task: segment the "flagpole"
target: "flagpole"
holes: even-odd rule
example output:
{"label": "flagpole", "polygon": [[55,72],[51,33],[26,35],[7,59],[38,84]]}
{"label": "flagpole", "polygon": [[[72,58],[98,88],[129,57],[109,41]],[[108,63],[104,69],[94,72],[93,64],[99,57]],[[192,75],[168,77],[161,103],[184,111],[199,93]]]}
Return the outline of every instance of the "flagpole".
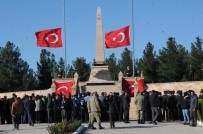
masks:
{"label": "flagpole", "polygon": [[63,37],[64,42],[65,54],[64,61],[65,59],[65,79],[67,76],[67,58],[66,45],[66,28],[65,15],[66,12],[65,11],[66,8],[64,7],[66,7],[65,4],[66,4],[65,1],[66,0],[63,0],[63,27],[64,39]]}
{"label": "flagpole", "polygon": [[132,37],[133,35],[132,40],[133,49],[132,53],[133,67],[133,77],[135,77],[135,69],[134,71],[135,67],[134,69],[135,64],[134,59],[135,59],[134,52],[135,54],[134,47],[134,19],[133,10],[134,12],[133,8],[134,10],[133,6],[134,8],[133,4],[133,0],[130,1],[132,1],[131,5],[132,3],[131,7],[132,5]]}

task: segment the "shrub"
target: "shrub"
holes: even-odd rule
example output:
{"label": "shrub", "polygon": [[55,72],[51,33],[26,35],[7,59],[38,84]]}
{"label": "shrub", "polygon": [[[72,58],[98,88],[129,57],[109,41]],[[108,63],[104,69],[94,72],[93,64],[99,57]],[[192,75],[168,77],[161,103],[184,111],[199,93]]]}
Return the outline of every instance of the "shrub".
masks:
{"label": "shrub", "polygon": [[81,121],[77,120],[73,121],[73,122],[69,124],[68,128],[68,132],[72,132],[76,131],[79,126],[81,125]]}
{"label": "shrub", "polygon": [[50,134],[65,134],[69,132],[73,132],[77,130],[77,129],[81,124],[82,123],[78,120],[74,120],[73,122],[67,122],[66,120],[64,121],[63,121],[59,123],[54,123],[54,124],[50,126],[49,125],[47,129],[49,133]]}

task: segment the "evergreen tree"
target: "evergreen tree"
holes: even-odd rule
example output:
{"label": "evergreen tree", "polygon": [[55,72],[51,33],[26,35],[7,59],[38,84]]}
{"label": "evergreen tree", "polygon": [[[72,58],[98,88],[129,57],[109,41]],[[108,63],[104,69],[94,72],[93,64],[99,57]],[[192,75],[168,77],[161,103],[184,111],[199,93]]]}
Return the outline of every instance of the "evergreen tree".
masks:
{"label": "evergreen tree", "polygon": [[47,89],[51,87],[52,81],[52,75],[51,77],[52,72],[53,68],[52,70],[51,59],[51,53],[45,49],[42,49],[41,53],[40,54],[40,60],[41,61],[37,62],[38,75],[39,85],[39,89]]}
{"label": "evergreen tree", "polygon": [[154,47],[150,42],[149,42],[146,47],[144,51],[143,52],[143,56],[140,60],[140,68],[141,70],[139,71],[143,71],[144,78],[145,82],[149,83],[153,83],[157,81],[157,72],[158,62],[157,60],[155,51],[153,51]]}
{"label": "evergreen tree", "polygon": [[34,75],[33,70],[29,68],[29,65],[25,61],[20,58],[21,54],[19,48],[14,45],[13,43],[9,42],[8,41],[5,47],[6,48],[0,47],[0,82],[0,92],[18,91],[23,90],[28,90],[35,89],[36,85],[36,79]]}
{"label": "evergreen tree", "polygon": [[190,74],[191,76],[190,80],[202,80],[203,78],[203,71],[202,73],[203,69],[203,54],[202,45],[202,41],[198,36],[196,39],[196,42],[191,44],[191,50],[190,65],[190,72],[191,70]]}
{"label": "evergreen tree", "polygon": [[50,66],[51,72],[51,77],[53,78],[57,77],[57,63],[55,59],[55,55],[53,54],[52,53],[50,58],[51,58]]}
{"label": "evergreen tree", "polygon": [[159,82],[178,82],[182,80],[187,68],[186,62],[185,60],[187,52],[183,46],[181,45],[177,45],[175,38],[170,37],[167,42],[167,47],[159,51],[159,58],[158,56],[159,64],[158,70],[159,76]]}
{"label": "evergreen tree", "polygon": [[119,69],[124,75],[125,76],[127,68],[128,65],[132,71],[133,70],[132,67],[133,66],[132,61],[132,52],[127,48],[125,48],[123,52],[121,54],[121,58],[118,62],[118,65]]}
{"label": "evergreen tree", "polygon": [[[57,67],[57,71],[59,71],[60,68],[62,72],[62,77],[65,77],[65,62],[62,57],[61,57],[58,63]],[[66,70],[67,70],[67,69],[66,68]]]}
{"label": "evergreen tree", "polygon": [[67,78],[68,77],[69,78],[73,78],[74,76],[75,71],[72,65],[71,65],[68,70]]}
{"label": "evergreen tree", "polygon": [[113,53],[109,56],[110,57],[106,59],[106,62],[108,66],[109,72],[110,70],[111,78],[114,80],[118,80],[118,75],[119,71],[118,73],[119,70],[118,69],[117,60],[114,53]]}
{"label": "evergreen tree", "polygon": [[83,57],[79,57],[81,58],[77,57],[75,61],[73,61],[73,66],[76,72],[78,73],[80,81],[87,81],[89,77],[91,69],[90,66],[90,62],[89,65],[87,62],[86,64],[86,59]]}

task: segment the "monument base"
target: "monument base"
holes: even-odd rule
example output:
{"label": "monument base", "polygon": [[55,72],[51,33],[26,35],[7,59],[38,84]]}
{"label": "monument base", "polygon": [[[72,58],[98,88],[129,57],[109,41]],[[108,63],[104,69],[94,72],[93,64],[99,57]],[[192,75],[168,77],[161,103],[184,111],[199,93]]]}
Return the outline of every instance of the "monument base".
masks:
{"label": "monument base", "polygon": [[90,77],[89,76],[89,81],[86,82],[87,85],[114,85],[114,82],[111,77],[110,73],[108,69],[108,66],[106,66],[102,65],[102,66],[97,64],[97,66],[93,66],[91,70]]}

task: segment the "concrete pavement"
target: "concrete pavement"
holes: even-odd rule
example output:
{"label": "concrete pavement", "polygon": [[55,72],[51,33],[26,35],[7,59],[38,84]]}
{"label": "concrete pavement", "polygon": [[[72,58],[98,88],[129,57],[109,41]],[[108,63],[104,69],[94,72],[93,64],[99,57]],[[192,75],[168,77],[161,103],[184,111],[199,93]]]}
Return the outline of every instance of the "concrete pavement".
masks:
{"label": "concrete pavement", "polygon": [[14,130],[13,132],[12,128],[13,130],[13,126],[12,124],[8,124],[0,125],[0,134],[48,134],[47,127],[51,124],[44,123],[42,124],[35,124],[33,127],[28,125],[29,124],[20,124],[19,129],[20,130]]}
{"label": "concrete pavement", "polygon": [[[85,129],[82,134],[182,134],[203,134],[203,128],[201,127],[191,127],[188,125],[183,125],[182,122],[168,122],[158,123],[158,125],[148,124],[137,124],[137,122],[133,121],[127,124],[126,124],[122,122],[116,122],[115,125],[116,126],[114,129],[110,129],[110,124],[108,123],[102,123],[101,125],[106,128],[103,130],[95,129],[97,130],[91,130],[87,129],[87,124],[84,124],[85,128]],[[97,124],[95,122],[94,126],[98,128]]]}
{"label": "concrete pavement", "polygon": [[[159,125],[147,124],[137,124],[137,122],[133,121],[129,122],[131,123],[126,124],[122,122],[116,122],[115,125],[116,126],[114,129],[110,129],[110,127],[109,122],[102,122],[102,126],[106,128],[102,130],[97,129],[95,130],[88,130],[87,128],[87,124],[83,124],[85,127],[84,132],[83,130],[82,134],[181,134],[179,133],[188,134],[202,134],[203,132],[203,127],[191,127],[187,125],[183,125],[182,122],[162,122],[157,124]],[[13,125],[9,124],[10,125],[4,124],[5,125],[0,125],[0,134],[48,134],[47,128],[49,124],[45,123],[43,124],[35,124],[34,127],[29,126],[28,124],[20,124],[20,129],[18,130],[13,131]],[[95,122],[94,126],[97,128],[98,128],[97,124]]]}

